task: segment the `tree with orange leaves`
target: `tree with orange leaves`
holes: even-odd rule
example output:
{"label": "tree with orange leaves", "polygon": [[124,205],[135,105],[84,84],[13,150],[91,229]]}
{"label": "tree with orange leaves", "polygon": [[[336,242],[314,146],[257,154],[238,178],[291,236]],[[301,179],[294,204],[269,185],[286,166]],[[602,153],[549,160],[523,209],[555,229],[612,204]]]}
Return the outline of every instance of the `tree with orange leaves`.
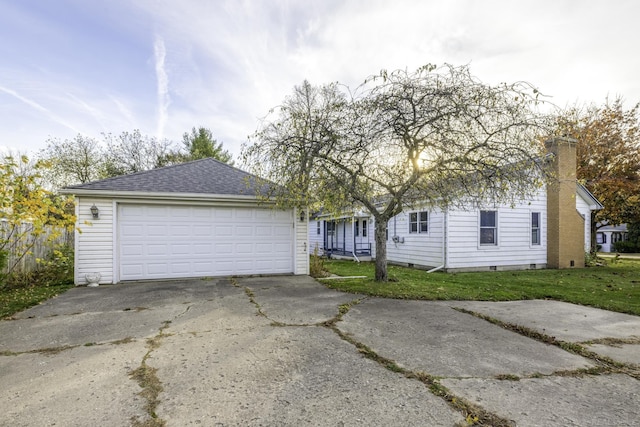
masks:
{"label": "tree with orange leaves", "polygon": [[595,252],[595,236],[598,228],[605,225],[615,225],[640,222],[640,118],[639,114],[640,104],[625,110],[622,99],[617,97],[613,102],[606,101],[603,106],[574,107],[562,113],[558,118],[558,134],[569,136],[578,139],[577,152],[577,176],[579,181],[601,201],[605,209],[592,212],[592,247]]}

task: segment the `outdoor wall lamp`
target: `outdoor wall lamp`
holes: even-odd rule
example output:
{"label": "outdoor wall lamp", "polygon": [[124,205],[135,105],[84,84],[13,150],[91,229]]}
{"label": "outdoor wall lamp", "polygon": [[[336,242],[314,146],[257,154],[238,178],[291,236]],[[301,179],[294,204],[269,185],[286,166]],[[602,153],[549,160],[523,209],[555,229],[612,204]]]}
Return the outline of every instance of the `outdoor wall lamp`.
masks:
{"label": "outdoor wall lamp", "polygon": [[300,210],[300,221],[303,222],[305,221],[305,216],[306,218],[305,212],[304,210]]}
{"label": "outdoor wall lamp", "polygon": [[94,203],[93,205],[90,209],[93,219],[99,219],[99,211],[98,207],[94,206],[96,205]]}

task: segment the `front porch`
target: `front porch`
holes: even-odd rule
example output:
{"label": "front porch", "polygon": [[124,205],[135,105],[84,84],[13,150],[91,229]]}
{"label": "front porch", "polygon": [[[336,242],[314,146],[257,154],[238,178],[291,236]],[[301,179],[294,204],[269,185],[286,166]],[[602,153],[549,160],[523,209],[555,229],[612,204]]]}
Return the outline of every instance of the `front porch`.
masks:
{"label": "front porch", "polygon": [[353,252],[335,249],[333,250],[325,250],[324,253],[325,256],[330,259],[344,259],[349,260],[368,261],[372,261],[371,250],[365,251]]}
{"label": "front porch", "polygon": [[323,254],[329,258],[344,259],[371,260],[372,250],[372,243],[369,239],[371,234],[371,222],[367,216],[355,216],[328,220],[323,221],[323,225],[324,233],[322,243],[322,248]]}

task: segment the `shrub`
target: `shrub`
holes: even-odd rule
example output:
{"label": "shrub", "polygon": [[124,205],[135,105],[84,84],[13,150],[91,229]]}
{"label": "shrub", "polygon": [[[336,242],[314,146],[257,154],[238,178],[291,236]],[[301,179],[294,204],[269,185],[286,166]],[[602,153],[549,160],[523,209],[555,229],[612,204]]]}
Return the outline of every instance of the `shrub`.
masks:
{"label": "shrub", "polygon": [[615,252],[626,253],[636,253],[640,252],[640,245],[633,241],[619,241],[615,243],[614,243],[613,247]]}
{"label": "shrub", "polygon": [[72,283],[74,270],[74,254],[72,245],[63,245],[54,249],[47,258],[38,260],[38,268],[33,271],[23,272],[13,272],[7,276],[3,287],[10,289],[25,288],[35,286],[47,286]]}
{"label": "shrub", "polygon": [[328,274],[324,268],[324,261],[323,257],[319,256],[319,250],[317,245],[316,245],[313,252],[310,257],[310,275],[315,278],[325,277]]}

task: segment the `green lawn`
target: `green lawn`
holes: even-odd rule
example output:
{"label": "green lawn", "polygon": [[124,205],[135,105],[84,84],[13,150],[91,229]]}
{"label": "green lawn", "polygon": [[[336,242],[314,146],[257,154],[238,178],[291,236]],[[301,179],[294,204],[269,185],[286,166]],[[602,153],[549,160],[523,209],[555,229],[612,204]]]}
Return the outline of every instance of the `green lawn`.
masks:
{"label": "green lawn", "polygon": [[33,286],[14,289],[0,289],[0,319],[3,319],[25,309],[38,304],[73,287],[73,284],[64,284],[62,285],[40,286]]}
{"label": "green lawn", "polygon": [[421,270],[389,265],[388,269],[390,281],[386,283],[378,283],[373,280],[374,272],[374,263],[328,260],[324,265],[326,270],[339,276],[367,276],[367,279],[344,279],[322,281],[329,287],[348,292],[402,299],[503,301],[529,299],[551,299],[592,306],[614,311],[640,315],[640,261],[632,260],[622,260],[600,267],[591,267],[583,269],[464,273],[445,273],[441,272],[427,273]]}

